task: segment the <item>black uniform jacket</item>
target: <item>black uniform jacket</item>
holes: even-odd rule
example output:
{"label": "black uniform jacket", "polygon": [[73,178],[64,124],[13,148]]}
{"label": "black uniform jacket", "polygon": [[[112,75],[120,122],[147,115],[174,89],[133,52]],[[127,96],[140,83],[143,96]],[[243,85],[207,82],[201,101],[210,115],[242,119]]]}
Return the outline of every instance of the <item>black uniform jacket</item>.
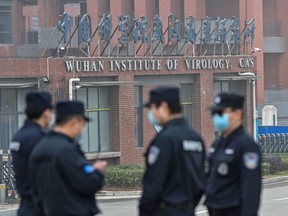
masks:
{"label": "black uniform jacket", "polygon": [[149,147],[146,154],[146,171],[143,180],[143,194],[139,205],[140,215],[149,215],[157,209],[161,202],[172,204],[181,204],[191,202],[196,206],[201,198],[204,188],[204,182],[205,176],[204,172],[205,154],[205,150],[203,142],[201,138],[186,122],[184,118],[181,118],[170,121],[167,125],[165,125],[162,131],[154,138]]}
{"label": "black uniform jacket", "polygon": [[50,132],[46,138],[42,140],[32,153],[30,162],[31,176],[31,180],[36,194],[40,199],[42,203],[44,212],[46,216],[54,216],[58,215],[65,216],[83,216],[94,215],[100,211],[96,206],[95,193],[101,189],[103,185],[104,177],[102,173],[98,170],[94,171],[90,169],[91,167],[77,144],[75,144],[73,140],[63,134],[55,132]]}
{"label": "black uniform jacket", "polygon": [[261,156],[259,146],[254,141],[246,132],[243,126],[241,126],[226,138],[221,137],[215,141],[209,151],[209,170],[206,182],[206,205],[211,208],[218,209],[222,209],[240,206],[242,216],[256,216],[259,208],[261,188]]}
{"label": "black uniform jacket", "polygon": [[15,173],[16,181],[16,187],[18,192],[21,197],[31,197],[32,191],[31,185],[29,181],[28,168],[29,158],[34,147],[42,140],[46,133],[40,126],[34,122],[30,120],[26,120],[24,125],[16,134],[12,140],[10,144],[10,149],[12,153],[13,163],[13,169]]}

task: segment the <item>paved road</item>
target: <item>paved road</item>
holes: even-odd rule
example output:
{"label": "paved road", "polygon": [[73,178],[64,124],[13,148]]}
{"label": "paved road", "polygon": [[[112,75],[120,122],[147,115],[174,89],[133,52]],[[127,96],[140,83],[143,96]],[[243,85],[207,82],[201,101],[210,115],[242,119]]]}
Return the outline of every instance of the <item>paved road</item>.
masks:
{"label": "paved road", "polygon": [[[288,216],[288,183],[282,185],[274,187],[265,188],[262,197],[262,204],[260,214],[260,216]],[[127,201],[106,202],[100,203],[99,205],[103,212],[102,216],[137,216],[137,208],[138,200],[125,200]],[[197,215],[202,216],[208,216],[205,206],[200,206],[197,210]]]}

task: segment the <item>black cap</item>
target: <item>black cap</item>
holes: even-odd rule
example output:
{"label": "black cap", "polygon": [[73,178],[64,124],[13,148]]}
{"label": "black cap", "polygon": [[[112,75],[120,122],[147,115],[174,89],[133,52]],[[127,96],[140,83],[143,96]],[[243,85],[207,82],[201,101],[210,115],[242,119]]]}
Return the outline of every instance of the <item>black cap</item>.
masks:
{"label": "black cap", "polygon": [[86,121],[90,121],[91,119],[84,115],[84,105],[82,102],[78,101],[61,101],[56,104],[56,119],[62,119],[70,116],[77,115],[82,116],[85,120]]}
{"label": "black cap", "polygon": [[53,108],[52,101],[52,97],[50,93],[46,92],[31,92],[26,94],[26,112],[33,113],[41,113],[45,111],[48,108],[52,109]]}
{"label": "black cap", "polygon": [[149,107],[154,103],[158,103],[164,101],[165,101],[168,103],[179,103],[180,105],[180,92],[179,88],[175,87],[158,87],[150,91],[150,97],[148,102],[144,104],[145,107]]}
{"label": "black cap", "polygon": [[245,100],[243,95],[238,94],[234,93],[221,93],[215,97],[214,105],[210,108],[212,113],[222,112],[225,108],[239,109],[243,109],[244,101]]}

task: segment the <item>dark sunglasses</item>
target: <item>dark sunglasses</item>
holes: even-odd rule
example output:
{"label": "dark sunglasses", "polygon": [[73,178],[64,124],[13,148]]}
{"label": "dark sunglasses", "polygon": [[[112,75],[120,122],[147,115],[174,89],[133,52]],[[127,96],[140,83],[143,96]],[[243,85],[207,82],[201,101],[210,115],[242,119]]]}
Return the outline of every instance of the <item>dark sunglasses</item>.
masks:
{"label": "dark sunglasses", "polygon": [[223,110],[219,111],[221,110],[217,111],[211,111],[211,115],[213,116],[217,114],[217,115],[222,116],[223,114]]}

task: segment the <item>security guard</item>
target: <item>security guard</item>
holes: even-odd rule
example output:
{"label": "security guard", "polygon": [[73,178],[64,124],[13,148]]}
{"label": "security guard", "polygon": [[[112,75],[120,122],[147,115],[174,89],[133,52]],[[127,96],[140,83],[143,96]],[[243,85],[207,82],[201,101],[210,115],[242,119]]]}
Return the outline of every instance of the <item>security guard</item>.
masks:
{"label": "security guard", "polygon": [[146,105],[149,109],[148,117],[151,123],[163,126],[163,128],[152,141],[145,155],[146,161],[146,169],[143,180],[143,192],[139,207],[140,216],[156,216],[160,215],[171,216],[194,216],[194,210],[201,198],[204,188],[205,172],[204,174],[205,151],[203,142],[201,138],[188,124],[182,116],[179,92],[179,89],[175,87],[158,87],[150,92],[150,101]]}
{"label": "security guard", "polygon": [[104,177],[103,173],[106,167],[106,161],[97,161],[92,164],[87,161],[77,142],[86,124],[90,119],[84,115],[84,107],[83,103],[76,101],[63,101],[56,104],[56,123],[54,129],[39,144],[33,151],[30,159],[31,179],[34,189],[42,203],[45,216],[54,216],[58,215],[65,216],[91,216],[100,212],[96,205],[95,198],[95,193],[101,189],[103,185]]}
{"label": "security guard", "polygon": [[222,93],[216,97],[214,106],[211,109],[213,116],[213,122],[216,130],[221,132],[220,138],[215,141],[209,151],[209,170],[206,182],[206,204],[208,208],[210,216],[257,216],[260,201],[261,185],[261,156],[259,147],[254,141],[246,132],[242,124],[244,97],[240,95],[232,93]]}
{"label": "security guard", "polygon": [[27,118],[24,125],[17,133],[10,144],[10,148],[12,153],[13,161],[13,168],[15,173],[16,181],[16,187],[19,194],[21,198],[21,202],[20,207],[18,211],[18,216],[28,216],[41,215],[41,207],[38,202],[35,207],[33,206],[32,195],[32,190],[31,185],[28,178],[28,164],[30,155],[33,149],[46,134],[44,130],[48,127],[50,121],[51,121],[53,113],[52,112],[52,98],[49,93],[41,92],[31,92],[26,95],[26,108],[25,110]]}

